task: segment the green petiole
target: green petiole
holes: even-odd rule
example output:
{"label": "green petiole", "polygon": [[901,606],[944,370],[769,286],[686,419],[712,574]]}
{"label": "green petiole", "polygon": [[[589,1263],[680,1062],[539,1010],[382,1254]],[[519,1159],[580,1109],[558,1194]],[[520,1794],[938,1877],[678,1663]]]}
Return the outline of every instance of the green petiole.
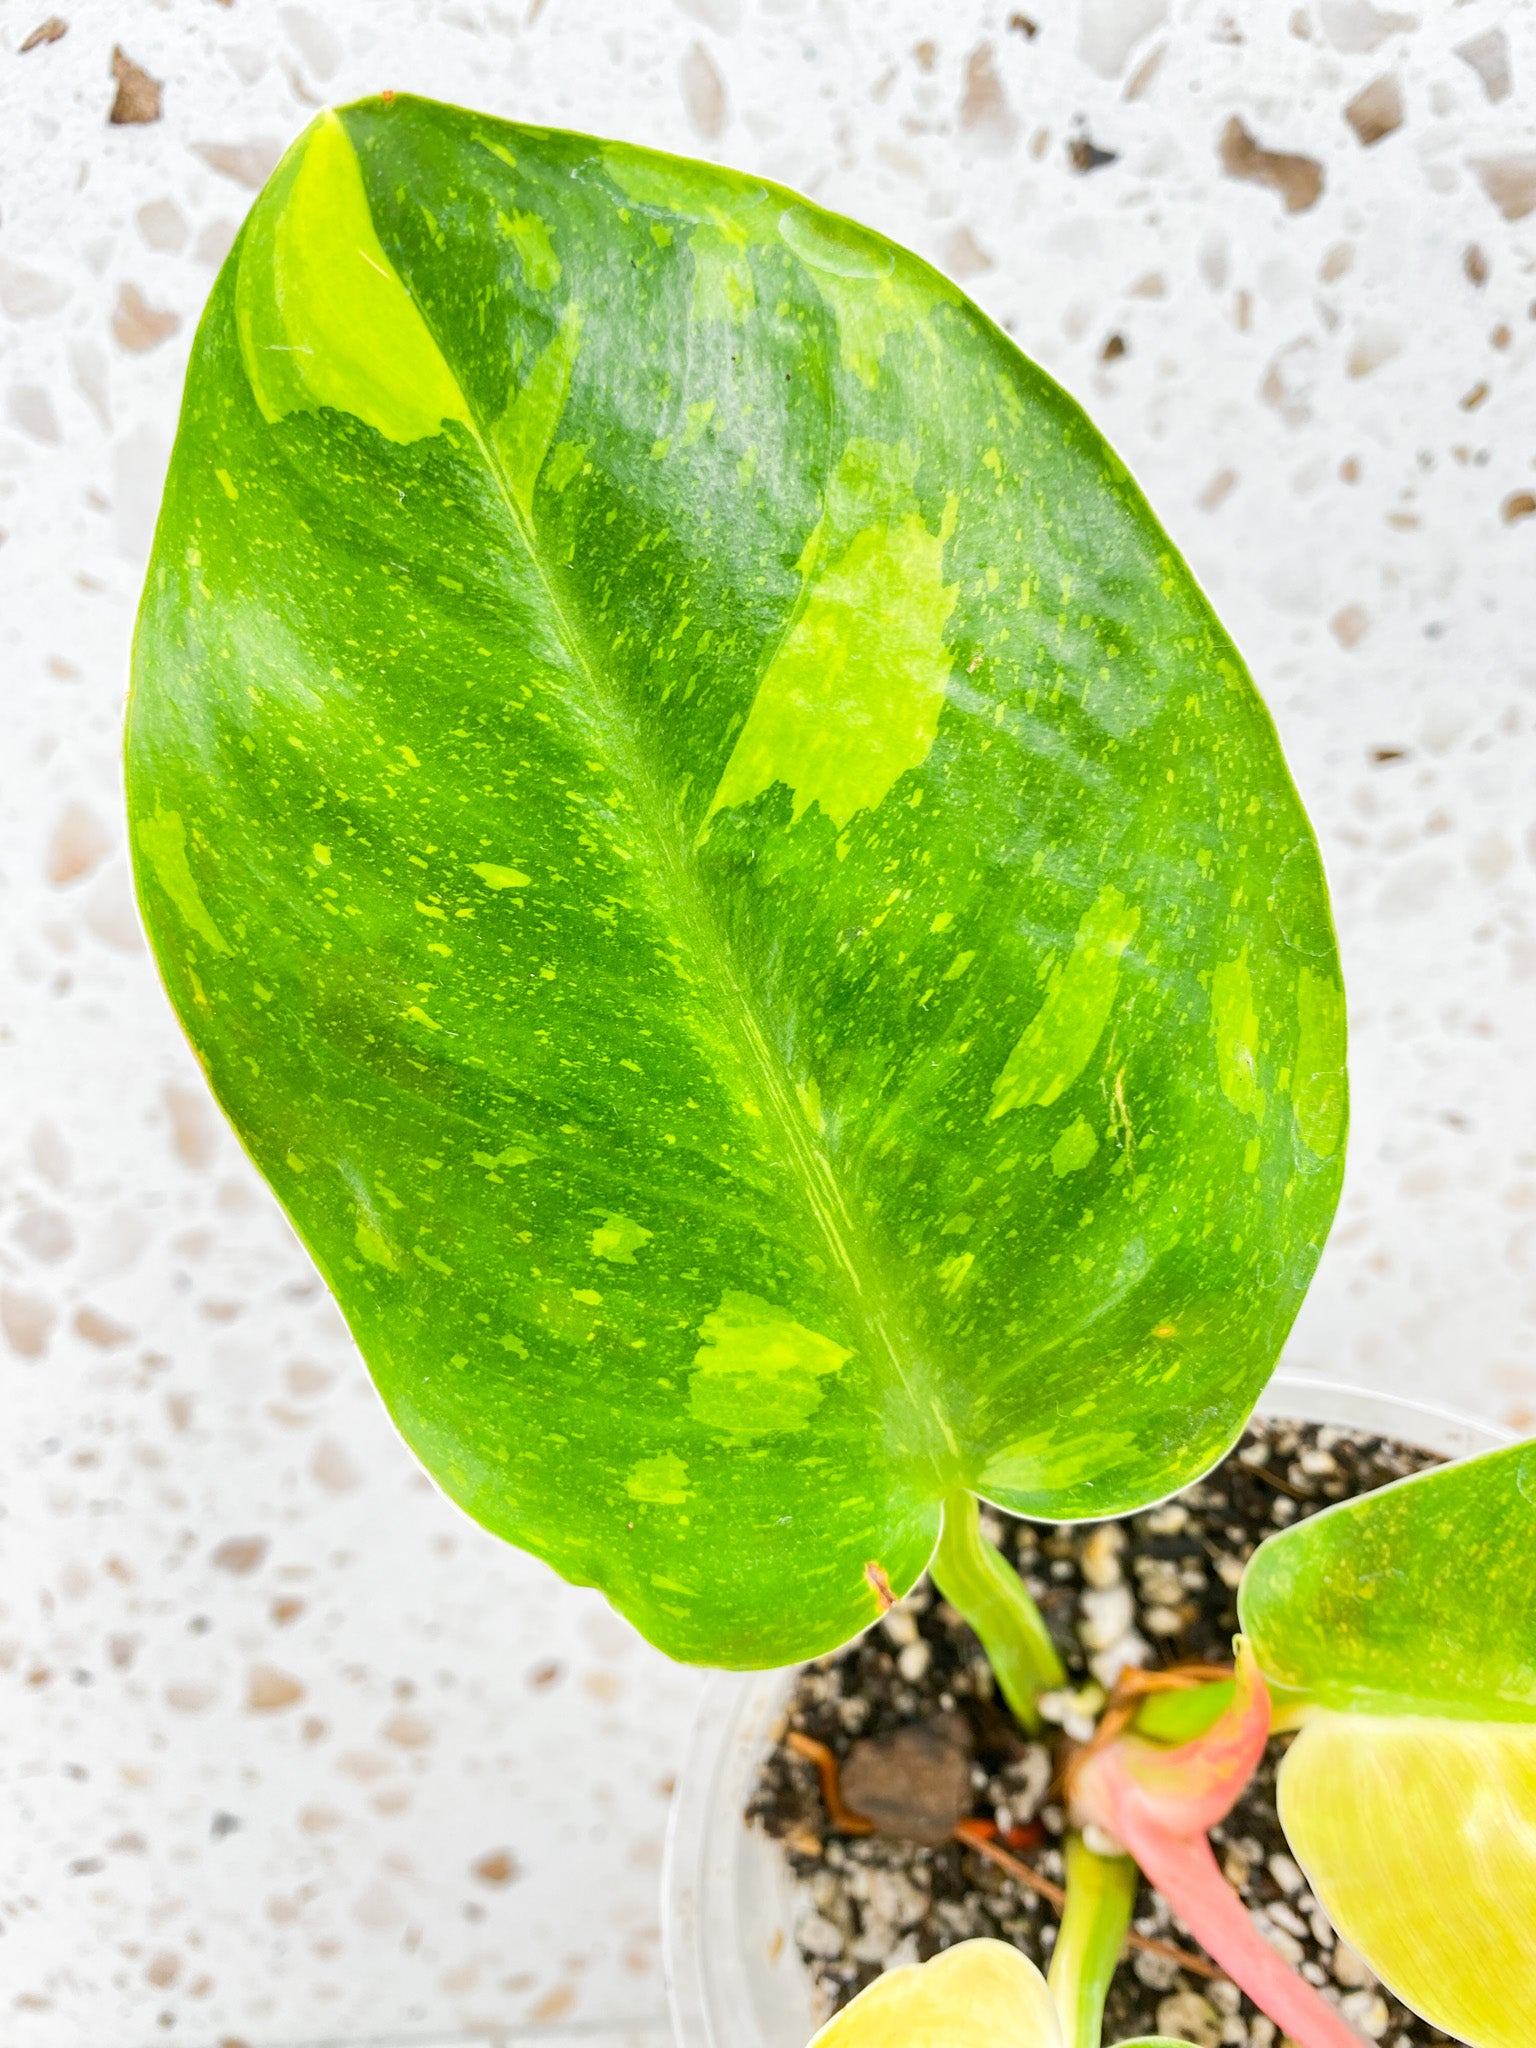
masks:
{"label": "green petiole", "polygon": [[1066,1684],[1066,1672],[1040,1611],[1014,1569],[980,1533],[978,1499],[968,1491],[959,1491],[945,1498],[941,1538],[929,1569],[942,1596],[966,1619],[982,1643],[1006,1702],[1022,1726],[1033,1733],[1042,1725],[1037,1703],[1040,1694]]}
{"label": "green petiole", "polygon": [[1137,1865],[1129,1856],[1104,1856],[1089,1848],[1079,1832],[1068,1834],[1065,1851],[1066,1900],[1047,1980],[1060,2018],[1065,2048],[1099,2048],[1105,2001],[1130,1922],[1138,1883]]}

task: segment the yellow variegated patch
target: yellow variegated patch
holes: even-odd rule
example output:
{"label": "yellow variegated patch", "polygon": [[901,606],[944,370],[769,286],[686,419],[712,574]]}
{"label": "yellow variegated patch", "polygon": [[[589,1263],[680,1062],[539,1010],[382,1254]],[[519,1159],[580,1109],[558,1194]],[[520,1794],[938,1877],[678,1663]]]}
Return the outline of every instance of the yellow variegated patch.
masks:
{"label": "yellow variegated patch", "polygon": [[[1110,1016],[1120,976],[1121,958],[1137,930],[1141,914],[1112,882],[1104,886],[1079,923],[1073,950],[1064,965],[1052,970],[1044,1003],[1014,1046],[994,1084],[990,1118],[995,1119],[1018,1107],[1052,1104],[1082,1072],[1099,1041]],[[1086,1165],[1092,1147],[1073,1163]]]}
{"label": "yellow variegated patch", "polygon": [[467,423],[469,416],[456,379],[377,235],[354,150],[338,117],[327,111],[296,143],[254,208],[243,240],[236,283],[236,323],[244,365],[257,403],[268,422],[323,407],[353,415],[398,444],[437,434],[445,418]]}
{"label": "yellow variegated patch", "polygon": [[1335,1153],[1343,1132],[1346,1110],[1344,1067],[1347,1030],[1344,991],[1336,980],[1303,967],[1298,975],[1298,1038],[1292,1095],[1297,1128],[1306,1146],[1321,1159]]}
{"label": "yellow variegated patch", "polygon": [[1392,1718],[1322,1712],[1309,1721],[1290,1750],[1279,1777],[1279,1813],[1292,1849],[1335,1926],[1400,1998],[1437,2026],[1478,2048],[1529,2048],[1536,1993],[1536,1726],[1410,1716]]}
{"label": "yellow variegated patch", "polygon": [[696,1354],[689,1385],[692,1414],[704,1425],[737,1439],[802,1429],[825,1397],[819,1379],[839,1371],[852,1354],[826,1336],[807,1328],[757,1296],[729,1290],[700,1326],[705,1341]]}
{"label": "yellow variegated patch", "polygon": [[493,430],[492,436],[514,498],[526,517],[531,513],[533,491],[565,408],[572,368],[580,343],[582,317],[576,306],[568,306],[554,335],[535,360],[529,373]]}
{"label": "yellow variegated patch", "polygon": [[[944,529],[931,533],[911,492],[915,455],[902,447],[861,440],[846,449],[828,494],[828,508],[801,560],[814,576],[803,608],[769,665],[715,794],[709,813],[747,803],[778,782],[792,790],[795,821],[815,802],[841,830],[860,809],[876,809],[903,775],[924,764],[935,742],[951,660],[943,635],[959,591],[943,577]],[[878,508],[879,516],[860,524],[860,514]]]}
{"label": "yellow variegated patch", "polygon": [[925,1965],[888,1969],[817,2034],[811,2048],[1061,2048],[1060,2026],[1044,1977],[1017,1949],[995,1940],[977,1938],[944,1951]]}

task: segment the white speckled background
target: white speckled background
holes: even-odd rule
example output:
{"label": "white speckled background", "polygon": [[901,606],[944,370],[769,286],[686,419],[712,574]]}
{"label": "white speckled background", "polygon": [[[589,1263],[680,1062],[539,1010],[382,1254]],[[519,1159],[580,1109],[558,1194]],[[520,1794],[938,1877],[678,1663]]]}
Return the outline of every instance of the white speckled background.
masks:
{"label": "white speckled background", "polygon": [[[193,325],[216,266],[266,169],[318,103],[392,85],[733,161],[869,220],[947,266],[1087,405],[1132,465],[1251,659],[1319,828],[1334,885],[1354,1021],[1355,1134],[1343,1211],[1290,1353],[1294,1364],[1536,1425],[1536,661],[1529,602],[1536,522],[1536,16],[1528,3],[1342,0],[546,0],[58,0],[68,33],[18,54],[48,0],[4,0],[0,8],[0,877],[5,935],[0,980],[0,2041],[19,2048],[547,2038],[633,2048],[664,2028],[655,1892],[661,1830],[698,1680],[668,1668],[599,1603],[473,1529],[414,1473],[302,1252],[208,1102],[155,981],[130,901],[119,814],[118,733],[130,625]],[[1233,115],[1261,145],[1319,165],[1322,193],[1306,206],[1224,171],[1218,142]],[[109,127],[113,43],[165,87],[160,122]]]}

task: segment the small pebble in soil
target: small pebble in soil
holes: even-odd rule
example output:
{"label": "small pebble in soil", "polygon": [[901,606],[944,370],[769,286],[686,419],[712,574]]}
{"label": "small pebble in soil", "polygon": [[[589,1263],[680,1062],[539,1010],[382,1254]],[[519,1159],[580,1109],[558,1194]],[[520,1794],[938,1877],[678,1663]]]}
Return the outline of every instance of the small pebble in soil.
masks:
{"label": "small pebble in soil", "polygon": [[[1056,1915],[1046,1900],[946,1834],[951,1815],[993,1822],[1005,1847],[1059,1884],[1064,1814],[1055,1797],[1052,1747],[1026,1738],[996,1695],[991,1670],[971,1630],[925,1580],[855,1643],[804,1668],[749,1805],[748,1818],[782,1843],[798,1886],[797,1945],[829,2015],[889,1966],[925,1960],[955,1942],[981,1935],[1008,1940],[1045,1968],[1056,1936]],[[1014,1563],[1040,1606],[1070,1674],[1067,1686],[1043,1702],[1050,1734],[1082,1739],[1125,1666],[1230,1661],[1237,1585],[1252,1549],[1276,1528],[1437,1462],[1408,1446],[1331,1427],[1256,1420],[1225,1462],[1175,1499],[1141,1514],[1098,1525],[1036,1525],[987,1511],[983,1525]],[[1363,2039],[1392,2048],[1425,2048],[1451,2040],[1396,2001],[1333,1930],[1289,1851],[1275,1814],[1275,1773],[1288,1738],[1277,1737],[1234,1812],[1211,1834],[1218,1861],[1273,1946],[1338,2008]],[[1221,1975],[1194,1971],[1161,1954],[1127,1950],[1113,1980],[1104,2021],[1106,2042],[1154,2032],[1209,2048],[1281,2048],[1279,2030]],[[847,1835],[828,1827],[815,1766],[783,1743],[792,1730],[826,1744],[838,1758],[846,1803],[879,1823],[872,1834]],[[1200,1956],[1199,1947],[1156,1892],[1142,1884],[1132,1921],[1138,1933]]]}

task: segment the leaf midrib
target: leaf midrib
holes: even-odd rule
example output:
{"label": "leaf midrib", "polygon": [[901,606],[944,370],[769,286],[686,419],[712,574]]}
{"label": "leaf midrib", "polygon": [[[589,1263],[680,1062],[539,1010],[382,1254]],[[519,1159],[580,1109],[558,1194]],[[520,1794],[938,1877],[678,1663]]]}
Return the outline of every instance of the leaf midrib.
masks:
{"label": "leaf midrib", "polygon": [[[891,1329],[877,1262],[849,1206],[827,1149],[813,1140],[784,1065],[764,1035],[737,968],[732,944],[690,865],[688,850],[616,689],[604,687],[578,628],[568,613],[538,547],[537,534],[522,507],[440,335],[418,298],[414,303],[458,389],[469,429],[535,574],[567,656],[592,695],[611,746],[617,741],[629,758],[619,763],[635,801],[632,812],[668,880],[701,977],[710,983],[742,1068],[758,1083],[765,1127],[777,1137],[779,1155],[796,1176],[834,1264],[846,1277],[851,1312],[900,1385],[924,1443],[904,1446],[910,1454],[926,1449],[931,1463],[946,1465],[939,1490],[953,1481],[954,1441],[932,1392],[924,1403],[912,1381],[916,1362],[905,1359]],[[936,1437],[948,1440],[949,1459],[944,1459]]]}

